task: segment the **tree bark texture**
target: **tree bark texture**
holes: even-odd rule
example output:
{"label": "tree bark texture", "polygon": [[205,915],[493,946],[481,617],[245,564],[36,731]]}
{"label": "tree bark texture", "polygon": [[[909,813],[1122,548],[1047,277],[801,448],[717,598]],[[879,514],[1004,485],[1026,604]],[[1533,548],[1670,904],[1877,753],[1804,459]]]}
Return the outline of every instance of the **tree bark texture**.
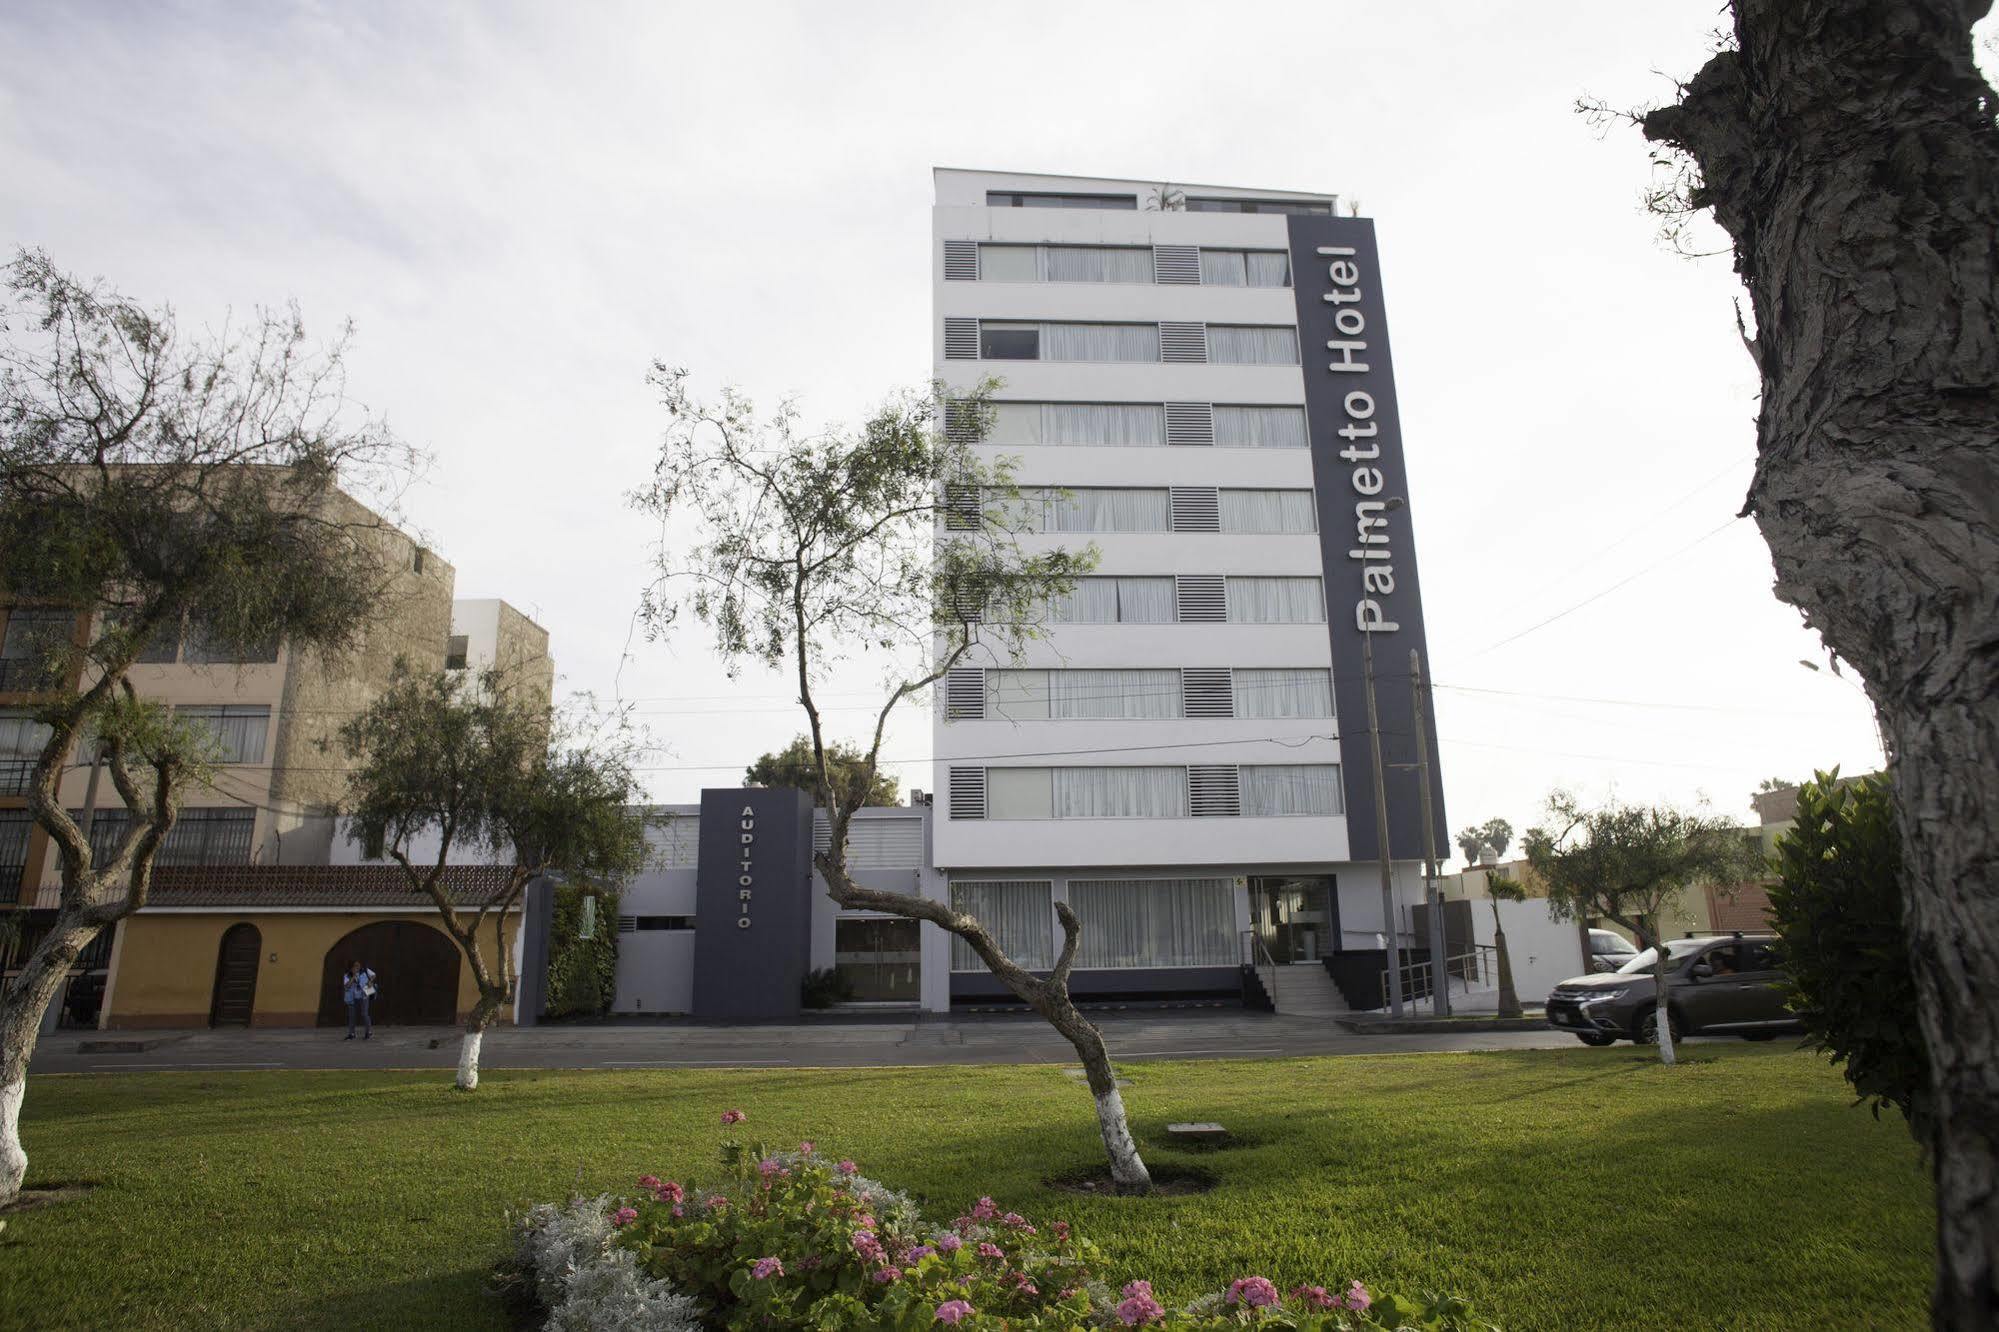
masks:
{"label": "tree bark texture", "polygon": [[1999,1327],[1999,816],[1999,426],[1999,144],[1994,95],[1974,64],[1969,30],[1991,0],[1735,0],[1736,49],[1717,54],[1683,90],[1682,101],[1645,117],[1646,136],[1685,151],[1700,173],[1689,203],[1710,209],[1729,234],[1756,319],[1753,353],[1762,377],[1757,468],[1747,502],[1771,548],[1780,598],[1798,607],[1832,650],[1858,669],[1877,707],[1889,749],[1907,872],[1907,925],[1937,1108],[1938,1269],[1931,1316],[1937,1328]]}
{"label": "tree bark texture", "polygon": [[1523,1016],[1523,1010],[1518,997],[1512,972],[1505,933],[1501,924],[1497,899],[1492,899],[1491,903],[1495,921],[1495,933],[1494,937],[1498,976],[1497,1016],[1503,1019],[1517,1019]]}

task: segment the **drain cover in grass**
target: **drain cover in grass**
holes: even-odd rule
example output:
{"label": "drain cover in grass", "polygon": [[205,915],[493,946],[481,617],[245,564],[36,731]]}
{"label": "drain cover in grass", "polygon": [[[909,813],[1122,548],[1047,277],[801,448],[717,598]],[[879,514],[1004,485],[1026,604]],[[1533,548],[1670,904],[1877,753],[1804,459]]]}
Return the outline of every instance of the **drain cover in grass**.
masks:
{"label": "drain cover in grass", "polygon": [[1167,1126],[1168,1135],[1175,1141],[1209,1143],[1223,1140],[1228,1137],[1228,1131],[1219,1123],[1204,1122],[1200,1123],[1172,1123]]}

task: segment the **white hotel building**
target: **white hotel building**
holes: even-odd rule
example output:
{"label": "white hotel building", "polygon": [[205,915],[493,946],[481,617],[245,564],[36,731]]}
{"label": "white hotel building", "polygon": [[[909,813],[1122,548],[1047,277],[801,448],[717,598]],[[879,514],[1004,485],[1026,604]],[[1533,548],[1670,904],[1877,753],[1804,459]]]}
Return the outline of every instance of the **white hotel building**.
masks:
{"label": "white hotel building", "polygon": [[[1385,926],[1360,663],[1363,624],[1376,640],[1399,925],[1422,893],[1408,664],[1422,632],[1371,223],[1337,216],[1336,196],[939,168],[933,229],[935,375],[951,388],[998,377],[996,424],[982,451],[1012,457],[1040,529],[1025,544],[1098,547],[1101,561],[1020,662],[987,657],[947,681],[935,721],[933,862],[958,900],[990,923],[1016,957],[1047,966],[1060,940],[1052,903],[1067,900],[1086,925],[1073,986],[1079,997],[1238,994],[1255,934],[1278,961],[1279,1008],[1308,1011],[1333,1000],[1329,974],[1353,995],[1379,983]],[[953,944],[949,991],[959,1005],[1003,992],[961,944]]]}

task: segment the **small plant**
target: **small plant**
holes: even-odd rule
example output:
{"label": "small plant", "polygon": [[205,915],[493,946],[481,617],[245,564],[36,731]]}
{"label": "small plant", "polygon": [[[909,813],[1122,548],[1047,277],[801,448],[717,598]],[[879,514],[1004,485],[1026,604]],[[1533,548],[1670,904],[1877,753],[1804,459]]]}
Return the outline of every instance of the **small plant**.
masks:
{"label": "small plant", "polygon": [[851,1000],[854,992],[850,979],[835,967],[810,970],[801,982],[801,1002],[806,1009],[826,1009]]}

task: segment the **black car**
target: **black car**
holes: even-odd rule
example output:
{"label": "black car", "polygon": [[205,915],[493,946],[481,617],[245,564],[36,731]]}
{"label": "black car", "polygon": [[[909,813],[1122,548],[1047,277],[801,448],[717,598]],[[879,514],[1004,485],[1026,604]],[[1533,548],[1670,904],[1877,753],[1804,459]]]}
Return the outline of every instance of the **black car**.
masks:
{"label": "black car", "polygon": [[[1773,934],[1694,937],[1667,941],[1668,1014],[1672,1039],[1691,1034],[1737,1034],[1749,1039],[1768,1039],[1783,1030],[1799,1028],[1799,1019],[1786,1005],[1780,941]],[[1606,1046],[1621,1038],[1647,1044],[1656,1041],[1655,951],[1649,948],[1634,955],[1613,974],[1580,976],[1560,983],[1547,998],[1545,1013],[1550,1026],[1573,1033],[1587,1045]]]}
{"label": "black car", "polygon": [[1591,973],[1615,973],[1637,953],[1636,946],[1614,931],[1600,928],[1591,928],[1587,932],[1590,955],[1588,960]]}

